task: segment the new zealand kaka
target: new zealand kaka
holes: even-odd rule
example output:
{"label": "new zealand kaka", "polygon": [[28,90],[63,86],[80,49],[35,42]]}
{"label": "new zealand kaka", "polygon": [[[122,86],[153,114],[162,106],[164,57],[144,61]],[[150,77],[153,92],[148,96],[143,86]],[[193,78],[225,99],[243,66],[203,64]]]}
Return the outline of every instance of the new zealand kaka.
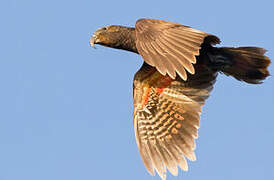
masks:
{"label": "new zealand kaka", "polygon": [[175,177],[178,172],[177,166],[186,171],[189,169],[185,158],[195,162],[196,159],[194,151],[195,147],[195,139],[198,138],[198,129],[200,125],[200,120],[201,108],[210,94],[219,72],[232,76],[238,80],[253,84],[260,84],[269,74],[267,68],[270,63],[270,59],[264,55],[267,50],[257,47],[214,47],[214,45],[220,43],[219,37],[179,24],[161,20],[149,19],[140,19],[135,23],[135,28],[113,25],[104,27],[97,30],[90,39],[91,46],[98,44],[109,47],[130,51],[141,55],[144,60],[143,65],[135,75],[134,80],[134,126],[136,139],[139,150],[144,163],[148,171],[151,175],[155,175],[154,168],[163,180],[166,178],[166,167]]}

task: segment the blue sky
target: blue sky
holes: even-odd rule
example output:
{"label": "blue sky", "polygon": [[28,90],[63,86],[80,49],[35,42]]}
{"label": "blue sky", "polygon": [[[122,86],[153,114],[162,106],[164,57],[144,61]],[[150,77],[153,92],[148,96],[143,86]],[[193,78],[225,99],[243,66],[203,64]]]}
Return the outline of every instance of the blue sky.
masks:
{"label": "blue sky", "polygon": [[[0,11],[1,22],[0,35],[1,42],[0,65],[0,180],[91,180],[95,179],[106,180],[113,179],[152,180],[160,177],[152,177],[147,173],[139,155],[135,141],[132,119],[133,108],[132,97],[132,83],[134,74],[143,62],[141,57],[131,53],[97,46],[96,50],[89,47],[89,37],[99,27],[112,24],[133,26],[138,18],[156,18],[168,20],[191,26],[220,37],[222,41],[222,46],[259,46],[268,49],[268,56],[274,60],[274,47],[273,0],[241,1],[236,0],[224,1],[215,0],[199,1],[150,1],[146,0],[130,1],[96,1],[92,0],[72,1],[61,1],[10,0],[1,2]],[[206,179],[213,180],[250,179],[274,179],[274,173],[274,117],[274,80],[271,76],[261,85],[251,85],[239,82],[232,78],[220,75],[213,91],[203,110],[196,153],[198,161],[189,163],[190,169],[187,173],[180,172],[178,177],[167,176],[169,180],[183,179],[188,180]],[[274,72],[273,63],[269,69],[272,75]]]}

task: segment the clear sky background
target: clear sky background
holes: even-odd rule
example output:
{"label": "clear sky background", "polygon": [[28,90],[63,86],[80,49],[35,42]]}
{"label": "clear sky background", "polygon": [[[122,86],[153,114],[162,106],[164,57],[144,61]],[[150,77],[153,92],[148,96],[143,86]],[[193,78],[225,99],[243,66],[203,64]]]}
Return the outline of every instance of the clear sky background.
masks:
{"label": "clear sky background", "polygon": [[[112,24],[133,26],[138,18],[159,18],[184,24],[220,36],[223,46],[260,46],[269,50],[267,54],[274,61],[274,36],[273,10],[274,4],[273,0],[242,1],[236,0],[222,1],[218,0],[194,1],[153,1],[145,0],[125,1],[119,0],[111,1],[87,0],[77,1],[61,0],[57,1],[51,0],[44,1],[30,0],[6,0],[0,2],[0,85],[0,180],[108,180],[112,179],[123,180],[146,180],[159,179],[148,174],[139,155],[135,141],[132,116],[133,112],[132,91],[133,76],[143,62],[140,56],[127,52],[97,46],[96,50],[89,47],[89,37],[97,28]],[[180,172],[178,177],[167,176],[169,180],[189,180],[274,179],[274,77],[270,77],[261,85],[250,85],[225,76],[220,75],[213,91],[203,110],[196,153],[198,161],[189,163],[189,172]],[[273,63],[268,70],[274,75]]]}

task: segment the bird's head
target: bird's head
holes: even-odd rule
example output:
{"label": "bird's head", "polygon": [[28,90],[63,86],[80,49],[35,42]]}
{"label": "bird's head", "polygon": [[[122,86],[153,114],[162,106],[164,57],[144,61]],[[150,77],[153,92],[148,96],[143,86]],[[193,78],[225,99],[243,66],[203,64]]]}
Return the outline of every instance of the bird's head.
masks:
{"label": "bird's head", "polygon": [[115,25],[110,25],[112,26],[107,26],[97,29],[97,31],[93,33],[92,37],[90,39],[90,45],[95,48],[95,44],[97,44],[105,46],[119,49],[130,50],[129,47],[129,46],[133,47],[134,46],[135,48],[135,33],[134,28],[127,27]]}

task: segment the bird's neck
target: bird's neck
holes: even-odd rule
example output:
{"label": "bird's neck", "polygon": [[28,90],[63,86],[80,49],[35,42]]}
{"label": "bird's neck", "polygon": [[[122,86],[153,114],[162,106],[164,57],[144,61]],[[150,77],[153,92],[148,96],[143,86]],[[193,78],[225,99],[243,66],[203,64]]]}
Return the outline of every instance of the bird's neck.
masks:
{"label": "bird's neck", "polygon": [[125,29],[120,35],[122,36],[120,37],[121,41],[117,44],[115,45],[117,46],[113,48],[121,49],[136,53],[138,54],[138,52],[136,46],[136,41],[135,28],[129,28]]}

